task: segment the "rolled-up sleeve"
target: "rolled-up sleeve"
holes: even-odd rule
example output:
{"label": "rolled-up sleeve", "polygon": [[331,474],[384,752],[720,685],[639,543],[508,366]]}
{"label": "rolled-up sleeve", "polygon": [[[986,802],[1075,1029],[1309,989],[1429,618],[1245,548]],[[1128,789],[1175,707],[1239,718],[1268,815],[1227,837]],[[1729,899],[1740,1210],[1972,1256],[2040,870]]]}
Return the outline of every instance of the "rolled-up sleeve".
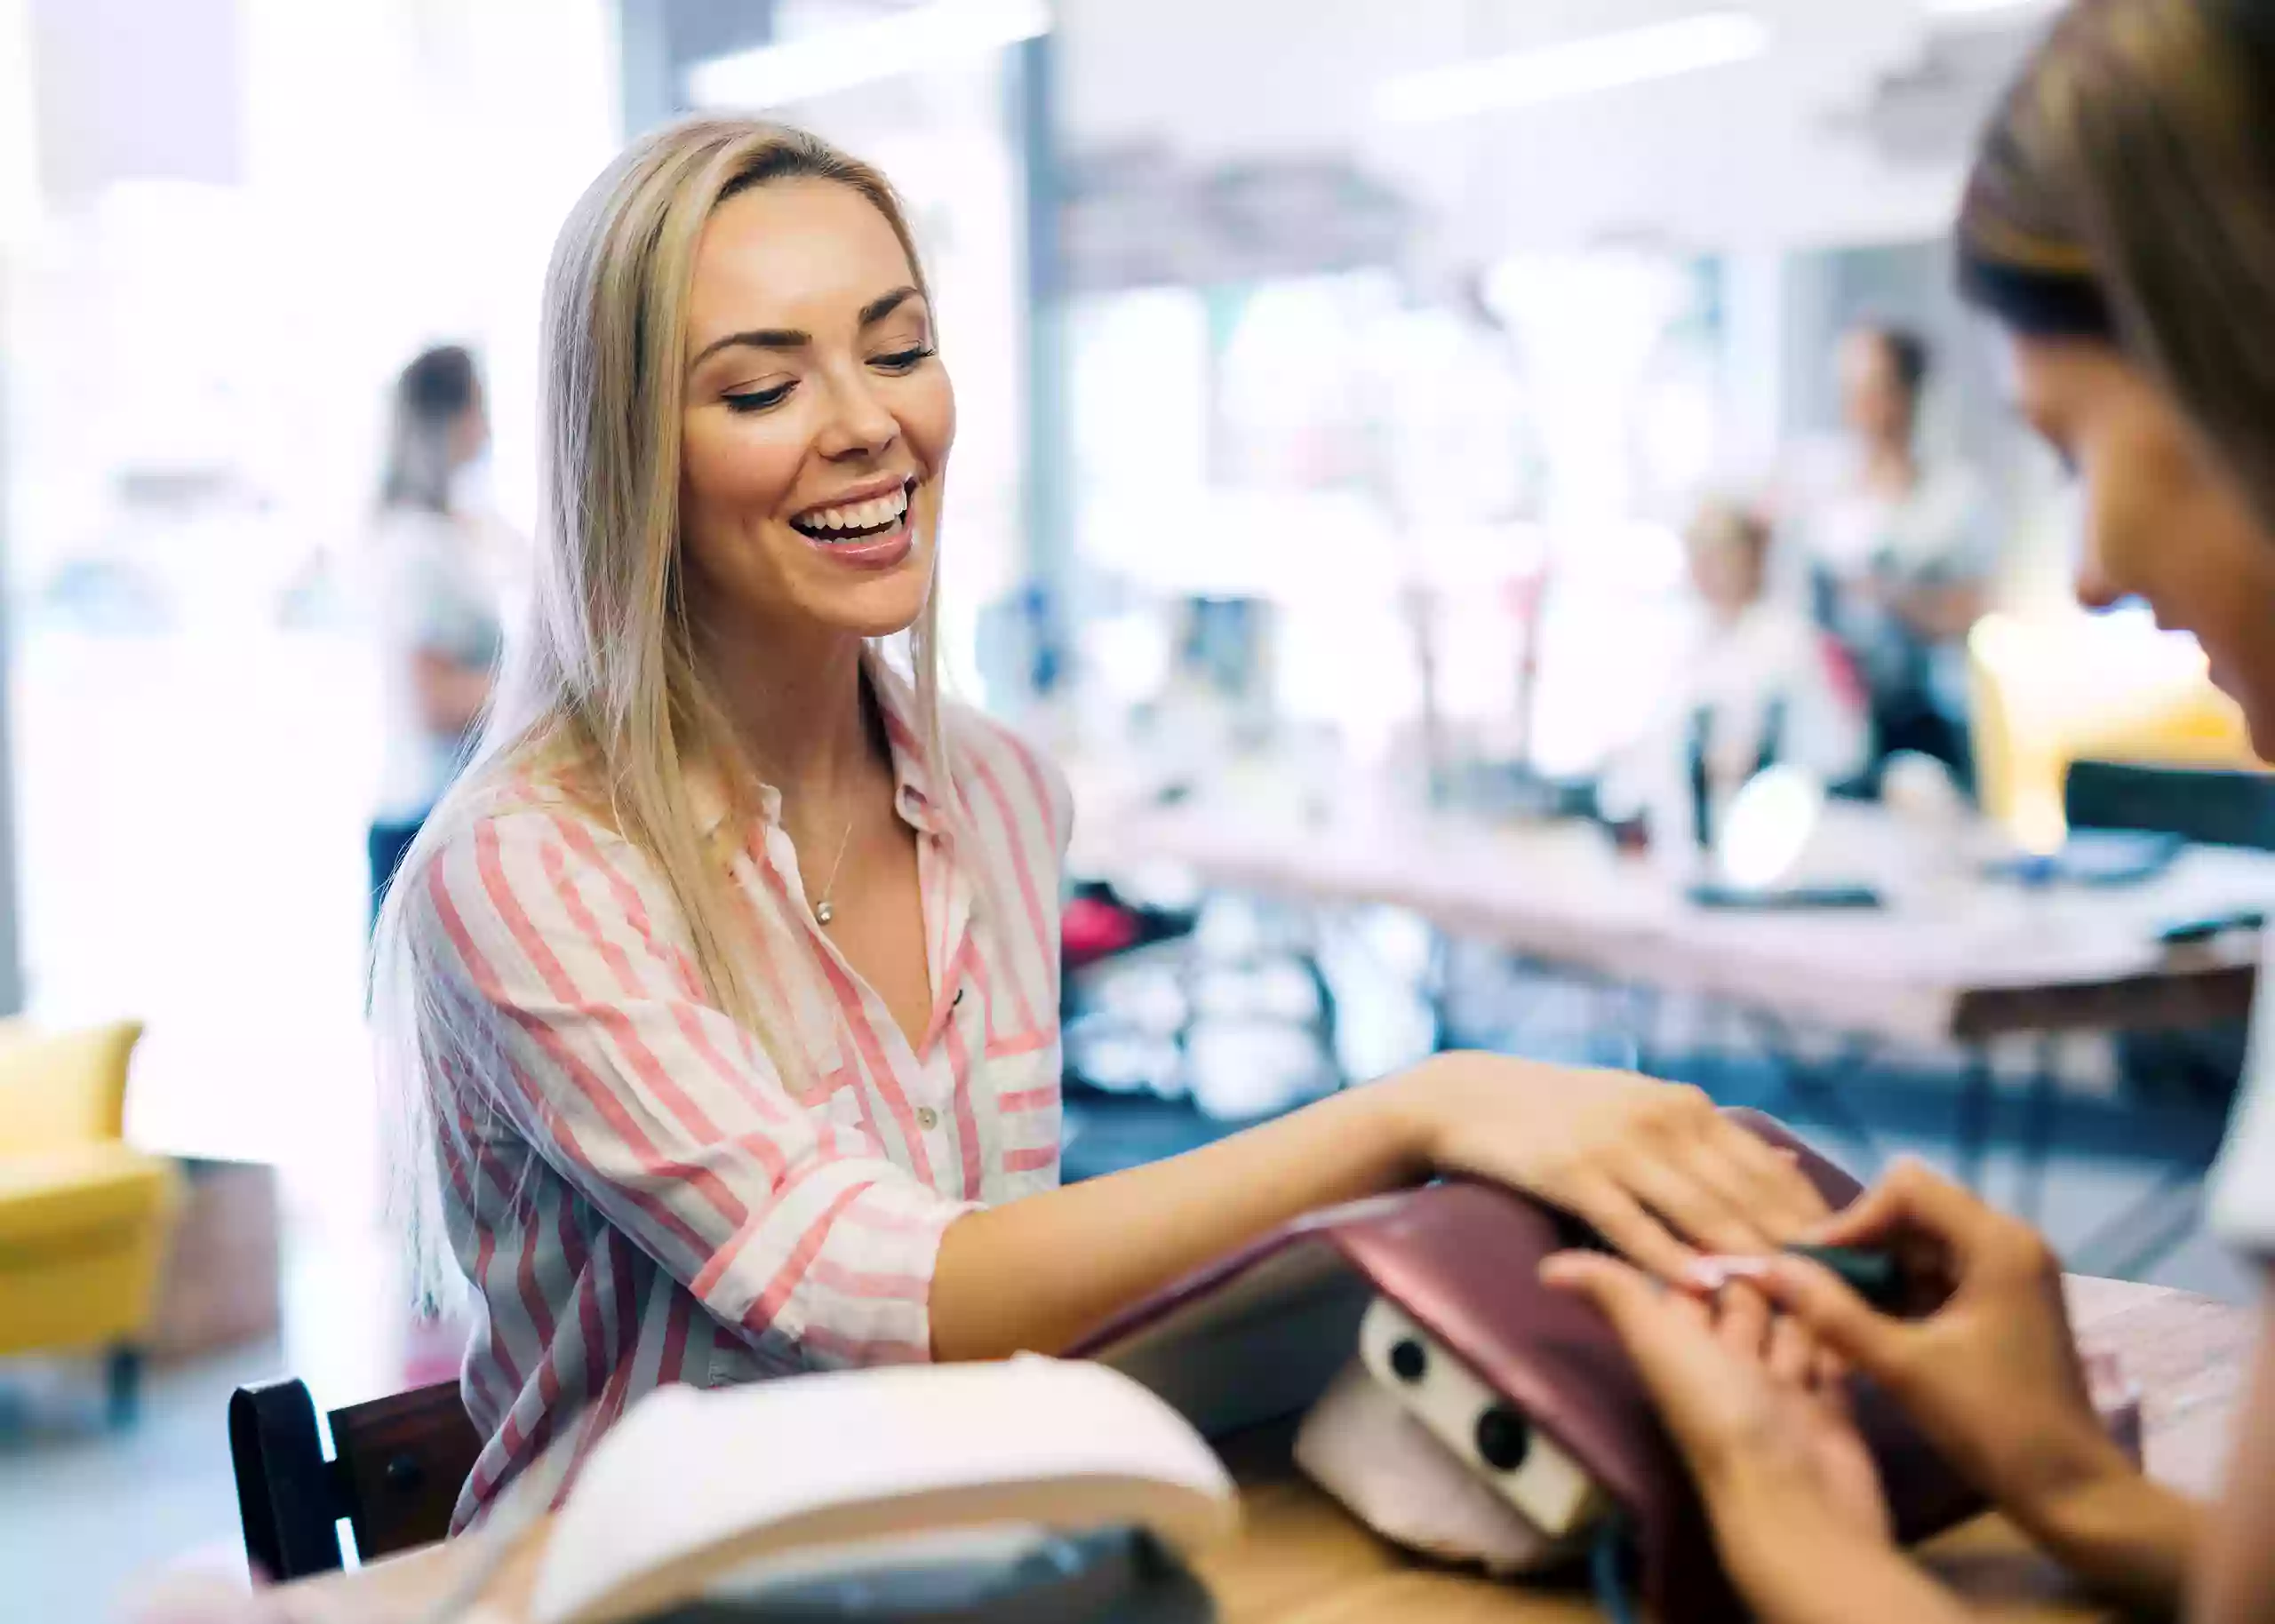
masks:
{"label": "rolled-up sleeve", "polygon": [[969,1207],[941,1196],[887,1158],[866,1134],[810,1113],[792,1095],[760,1041],[709,1000],[666,889],[631,850],[564,809],[516,810],[479,820],[443,846],[424,874],[407,919],[424,997],[420,1038],[430,1073],[482,1092],[478,1106],[494,1111],[605,1218],[680,1282],[712,1316],[756,1346],[791,1344],[822,1365],[930,1357],[930,1286],[942,1232]]}

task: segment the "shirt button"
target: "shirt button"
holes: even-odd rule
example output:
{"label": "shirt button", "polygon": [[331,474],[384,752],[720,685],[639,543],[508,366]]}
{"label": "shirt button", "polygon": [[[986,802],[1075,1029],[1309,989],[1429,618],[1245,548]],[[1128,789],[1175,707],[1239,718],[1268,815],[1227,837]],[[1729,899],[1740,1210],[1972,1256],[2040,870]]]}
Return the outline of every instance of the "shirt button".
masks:
{"label": "shirt button", "polygon": [[917,1114],[918,1122],[922,1130],[929,1132],[937,1128],[939,1119],[938,1112],[932,1108],[927,1106],[920,1109]]}

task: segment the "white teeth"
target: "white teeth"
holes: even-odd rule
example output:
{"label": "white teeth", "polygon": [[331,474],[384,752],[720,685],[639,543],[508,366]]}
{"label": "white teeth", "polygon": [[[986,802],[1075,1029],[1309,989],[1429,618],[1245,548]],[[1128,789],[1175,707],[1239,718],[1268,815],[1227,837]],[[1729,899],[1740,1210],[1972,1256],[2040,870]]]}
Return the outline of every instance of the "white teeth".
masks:
{"label": "white teeth", "polygon": [[905,485],[887,494],[862,503],[817,510],[801,517],[796,522],[810,530],[861,530],[877,529],[899,520],[909,507],[909,491]]}

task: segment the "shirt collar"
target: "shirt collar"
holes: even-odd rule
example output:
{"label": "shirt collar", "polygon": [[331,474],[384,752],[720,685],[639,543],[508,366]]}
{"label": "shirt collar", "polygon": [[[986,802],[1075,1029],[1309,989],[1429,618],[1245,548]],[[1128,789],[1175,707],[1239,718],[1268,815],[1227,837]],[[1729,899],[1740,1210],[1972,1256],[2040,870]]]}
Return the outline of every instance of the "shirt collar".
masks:
{"label": "shirt collar", "polygon": [[937,796],[929,767],[915,696],[910,684],[881,657],[873,652],[864,662],[883,722],[896,785],[896,806],[904,820],[920,832],[930,833],[940,832]]}

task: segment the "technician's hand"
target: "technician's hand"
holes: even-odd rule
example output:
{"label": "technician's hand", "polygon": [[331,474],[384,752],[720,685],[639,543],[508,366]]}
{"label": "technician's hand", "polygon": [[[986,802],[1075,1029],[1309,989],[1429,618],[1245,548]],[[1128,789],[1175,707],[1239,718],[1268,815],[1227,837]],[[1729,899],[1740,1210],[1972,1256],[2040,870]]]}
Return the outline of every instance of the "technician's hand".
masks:
{"label": "technician's hand", "polygon": [[1724,1567],[1756,1618],[1767,1624],[1965,1624],[1968,1610],[1895,1546],[1876,1469],[1849,1413],[1841,1364],[1791,1318],[1773,1318],[1764,1299],[1746,1284],[1728,1284],[1712,1302],[1660,1287],[1632,1268],[1597,1254],[1565,1254],[1545,1260],[1541,1276],[1548,1285],[1584,1294],[1611,1320],[1698,1482]]}
{"label": "technician's hand", "polygon": [[1891,1394],[1959,1469],[2026,1527],[2042,1531],[2070,1495],[2133,1469],[2096,1419],[2068,1319],[2058,1261],[2040,1233],[1907,1160],[1816,1233],[1827,1244],[1893,1249],[1902,1261],[1921,1318],[1901,1320],[1879,1314],[1822,1267],[1788,1255],[1768,1261],[1759,1281],[1780,1306]]}
{"label": "technician's hand", "polygon": [[1799,1321],[1771,1313],[1765,1297],[1742,1282],[1725,1286],[1712,1302],[1662,1287],[1628,1264],[1598,1254],[1566,1252],[1545,1261],[1543,1281],[1587,1296],[1615,1327],[1696,1477],[1721,1540],[1783,1537],[1796,1527],[1885,1544],[1892,1526],[1874,1463],[1850,1415],[1843,1366]]}

